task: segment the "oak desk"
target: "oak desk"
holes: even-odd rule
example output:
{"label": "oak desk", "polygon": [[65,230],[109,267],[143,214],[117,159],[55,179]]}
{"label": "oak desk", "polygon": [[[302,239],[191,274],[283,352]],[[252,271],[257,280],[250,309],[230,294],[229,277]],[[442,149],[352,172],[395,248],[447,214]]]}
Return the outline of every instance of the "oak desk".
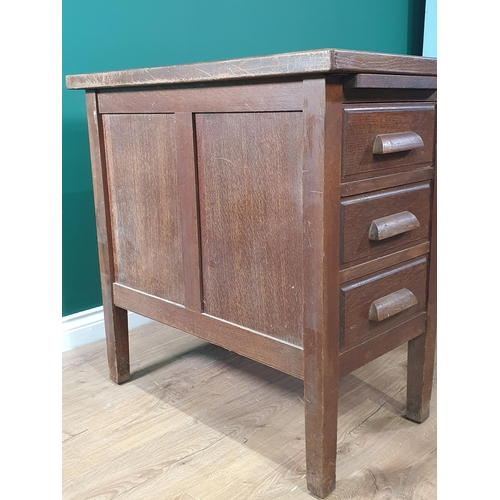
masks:
{"label": "oak desk", "polygon": [[68,76],[67,87],[86,91],[99,252],[110,378],[120,384],[129,378],[127,309],[167,324],[304,380],[307,483],[310,491],[323,498],[335,487],[338,378],[408,341],[407,417],[419,423],[428,417],[434,358],[436,321],[436,186],[435,181],[436,59],[328,49],[321,50],[198,64]]}

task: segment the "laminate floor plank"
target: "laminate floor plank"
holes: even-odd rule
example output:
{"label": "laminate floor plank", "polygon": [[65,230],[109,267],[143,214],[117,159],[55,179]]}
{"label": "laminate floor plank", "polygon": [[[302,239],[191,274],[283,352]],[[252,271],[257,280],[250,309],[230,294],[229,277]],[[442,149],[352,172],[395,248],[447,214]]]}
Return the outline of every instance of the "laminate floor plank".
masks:
{"label": "laminate floor plank", "polygon": [[[312,499],[306,488],[305,471],[303,383],[299,380],[163,325],[151,323],[130,332],[131,380],[119,387],[108,379],[104,340],[63,353],[63,482],[63,500],[237,500]],[[378,499],[431,500],[436,497],[436,390],[435,386],[430,418],[420,425],[404,419],[406,390],[406,346],[402,346],[341,379],[338,430],[337,488],[328,499]]]}

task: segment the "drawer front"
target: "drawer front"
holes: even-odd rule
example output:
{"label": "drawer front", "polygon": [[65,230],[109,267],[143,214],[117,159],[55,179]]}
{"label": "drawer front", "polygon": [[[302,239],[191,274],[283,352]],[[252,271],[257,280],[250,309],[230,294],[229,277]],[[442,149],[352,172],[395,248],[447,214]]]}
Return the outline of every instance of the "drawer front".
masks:
{"label": "drawer front", "polygon": [[341,323],[340,348],[348,348],[378,335],[394,327],[420,312],[425,310],[427,279],[427,257],[422,257],[364,278],[347,283],[340,288]]}
{"label": "drawer front", "polygon": [[431,164],[433,160],[434,146],[435,114],[435,108],[433,104],[411,105],[344,106],[343,156],[343,177],[362,178],[385,173],[389,170],[402,171],[413,165],[425,163]]}
{"label": "drawer front", "polygon": [[372,259],[414,245],[417,241],[429,239],[430,205],[431,195],[430,182],[424,182],[341,199],[341,264]]}

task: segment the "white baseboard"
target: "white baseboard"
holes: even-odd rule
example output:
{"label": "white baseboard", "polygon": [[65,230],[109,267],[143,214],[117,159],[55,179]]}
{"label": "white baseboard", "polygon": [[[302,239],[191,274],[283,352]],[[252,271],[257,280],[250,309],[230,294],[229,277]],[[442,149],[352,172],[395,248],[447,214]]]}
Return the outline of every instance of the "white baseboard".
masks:
{"label": "white baseboard", "polygon": [[[103,306],[95,308],[91,309],[67,316],[62,318],[62,351],[64,352],[105,338]],[[139,315],[135,313],[129,312],[128,316],[129,330],[148,323],[153,320]]]}

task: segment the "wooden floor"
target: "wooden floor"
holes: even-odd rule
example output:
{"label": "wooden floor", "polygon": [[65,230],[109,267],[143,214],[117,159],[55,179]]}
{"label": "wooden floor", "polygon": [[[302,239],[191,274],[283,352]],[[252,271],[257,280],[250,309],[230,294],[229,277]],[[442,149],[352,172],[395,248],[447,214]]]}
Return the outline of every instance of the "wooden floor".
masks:
{"label": "wooden floor", "polygon": [[[303,383],[299,380],[160,324],[153,323],[131,331],[131,380],[120,387],[108,381],[104,340],[63,354],[63,500],[173,500],[314,499],[306,490],[305,469]],[[406,345],[343,378],[340,386],[337,487],[328,499],[414,499],[431,500],[436,498],[436,418],[435,389],[429,419],[421,425],[405,420]]]}

